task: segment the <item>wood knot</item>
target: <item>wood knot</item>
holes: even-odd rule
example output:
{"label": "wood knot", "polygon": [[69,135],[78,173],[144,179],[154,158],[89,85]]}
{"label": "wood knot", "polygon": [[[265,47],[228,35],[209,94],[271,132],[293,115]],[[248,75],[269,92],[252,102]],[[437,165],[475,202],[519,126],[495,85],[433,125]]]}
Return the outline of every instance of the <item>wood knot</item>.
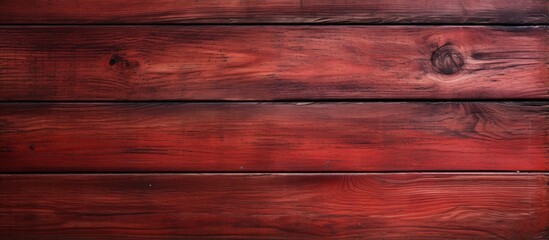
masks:
{"label": "wood knot", "polygon": [[128,60],[124,59],[123,57],[118,54],[113,54],[109,60],[109,65],[112,66],[116,65],[117,64],[128,66],[129,66],[129,64]]}
{"label": "wood knot", "polygon": [[464,61],[462,54],[457,50],[455,49],[454,45],[450,44],[445,44],[434,51],[431,56],[431,62],[436,72],[446,75],[451,75],[459,72],[463,69]]}
{"label": "wood knot", "polygon": [[139,64],[136,62],[131,62],[123,56],[119,54],[115,53],[116,54],[112,54],[110,58],[108,63],[111,67],[115,67],[116,66],[122,68],[128,69],[137,67]]}
{"label": "wood knot", "polygon": [[122,80],[123,79],[127,80],[131,78],[136,74],[138,73],[140,67],[140,63],[137,61],[133,61],[129,60],[127,56],[123,53],[113,53],[108,60],[108,63],[112,72],[120,79]]}

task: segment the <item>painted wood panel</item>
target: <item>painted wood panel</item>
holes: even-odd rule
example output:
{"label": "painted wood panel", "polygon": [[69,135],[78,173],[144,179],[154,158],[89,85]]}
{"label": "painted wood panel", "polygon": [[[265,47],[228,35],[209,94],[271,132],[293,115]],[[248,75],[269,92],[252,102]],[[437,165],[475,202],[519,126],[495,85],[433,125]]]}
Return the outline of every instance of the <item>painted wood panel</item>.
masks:
{"label": "painted wood panel", "polygon": [[172,103],[5,103],[0,105],[0,172],[152,172],[203,171],[207,172],[336,171],[447,171],[466,170],[549,171],[548,145],[549,109],[547,102],[513,103],[479,102],[442,103],[387,102],[383,103],[199,103],[192,104]]}
{"label": "painted wood panel", "polygon": [[250,1],[234,0],[202,0],[198,1],[164,0],[149,1],[145,0],[38,0],[26,1],[0,1],[0,23],[5,24],[66,24],[99,23],[106,24],[127,23],[131,24],[140,23],[295,23],[469,23],[491,24],[498,23],[522,24],[527,23],[548,23],[548,2],[543,0],[523,0],[519,1],[493,0],[476,1],[472,0],[418,0],[412,1],[404,0],[362,1],[334,0],[254,0]]}
{"label": "painted wood panel", "polygon": [[419,240],[450,239],[512,239],[517,240],[548,239],[548,176],[541,174],[312,174],[287,175],[281,174],[230,175],[200,174],[32,175],[0,175],[0,232],[4,239],[187,239],[203,238],[208,239],[230,238],[235,239],[279,238],[289,239],[415,239]]}
{"label": "painted wood panel", "polygon": [[549,99],[549,78],[547,64],[548,29],[544,27],[485,27],[351,26],[150,26],[22,27],[0,27],[0,101],[26,100],[117,100],[221,100],[400,99]]}

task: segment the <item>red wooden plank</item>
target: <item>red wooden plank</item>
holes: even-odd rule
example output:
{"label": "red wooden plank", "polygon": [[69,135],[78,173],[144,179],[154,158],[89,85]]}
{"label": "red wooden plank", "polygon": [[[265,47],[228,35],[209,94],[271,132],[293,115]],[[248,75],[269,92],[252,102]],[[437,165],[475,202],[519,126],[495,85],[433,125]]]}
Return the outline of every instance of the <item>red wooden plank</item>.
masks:
{"label": "red wooden plank", "polygon": [[146,26],[130,27],[97,26],[93,27],[0,27],[0,100],[261,100],[284,99],[396,99],[549,99],[549,81],[547,63],[547,50],[548,30],[544,27],[469,27],[321,26],[214,26],[186,27],[176,26],[156,27]]}
{"label": "red wooden plank", "polygon": [[548,23],[548,2],[543,0],[523,0],[519,1],[497,0],[455,0],[451,1],[439,0],[394,0],[372,1],[326,0],[280,0],[258,1],[224,0],[189,1],[173,0],[157,0],[153,1],[141,0],[36,0],[30,1],[0,1],[0,23],[16,24],[27,23],[35,24],[54,23],[68,24],[73,23],[347,23],[351,22],[358,23]]}
{"label": "red wooden plank", "polygon": [[118,104],[56,104],[52,103],[36,104],[0,104],[0,171],[42,172],[47,171],[63,172],[116,171],[124,172],[221,171],[343,171],[502,170],[549,171],[548,144],[548,103],[461,103],[316,103],[278,104],[274,103],[210,104],[149,103],[139,104],[122,103]]}
{"label": "red wooden plank", "polygon": [[272,238],[310,239],[315,238],[338,239],[409,239],[413,240],[456,239],[512,239],[517,240],[548,239],[547,227],[549,223],[547,175],[537,174],[510,174],[506,175],[482,174],[425,174],[287,175],[171,175],[159,174],[102,175],[0,175],[0,232],[5,240],[16,239],[175,239],[204,238],[208,239],[229,238],[243,239]]}

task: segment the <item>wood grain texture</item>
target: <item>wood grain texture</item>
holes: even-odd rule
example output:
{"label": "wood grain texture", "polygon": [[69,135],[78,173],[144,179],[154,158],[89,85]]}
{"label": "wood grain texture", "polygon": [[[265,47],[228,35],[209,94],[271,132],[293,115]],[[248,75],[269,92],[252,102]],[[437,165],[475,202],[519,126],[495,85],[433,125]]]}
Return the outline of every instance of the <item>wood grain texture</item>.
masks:
{"label": "wood grain texture", "polygon": [[100,104],[88,103],[45,103],[41,104],[25,103],[0,104],[0,171],[45,172],[86,172],[105,171],[126,172],[229,171],[233,172],[274,171],[341,171],[500,170],[549,171],[548,139],[549,107],[547,103],[466,103],[307,103],[287,104],[263,103],[219,104],[141,103]]}
{"label": "wood grain texture", "polygon": [[363,99],[549,99],[548,50],[548,29],[544,27],[479,27],[357,26],[168,26],[161,27],[144,26],[97,26],[89,27],[0,27],[0,100],[218,100]]}
{"label": "wood grain texture", "polygon": [[34,24],[55,23],[59,24],[106,23],[294,23],[493,23],[548,23],[548,2],[543,0],[523,0],[519,1],[497,0],[485,0],[481,1],[467,0],[446,1],[442,0],[419,0],[413,1],[403,0],[363,1],[333,0],[254,0],[250,1],[232,0],[202,0],[198,1],[164,0],[149,1],[145,0],[38,0],[16,1],[0,0],[0,24]]}
{"label": "wood grain texture", "polygon": [[208,239],[229,238],[241,239],[274,238],[309,239],[314,238],[337,239],[409,239],[413,240],[458,239],[502,239],[517,240],[548,239],[548,176],[540,174],[531,175],[517,174],[498,175],[490,174],[429,174],[283,175],[188,175],[126,174],[119,175],[0,175],[0,232],[5,240],[16,239],[173,239],[204,238]]}

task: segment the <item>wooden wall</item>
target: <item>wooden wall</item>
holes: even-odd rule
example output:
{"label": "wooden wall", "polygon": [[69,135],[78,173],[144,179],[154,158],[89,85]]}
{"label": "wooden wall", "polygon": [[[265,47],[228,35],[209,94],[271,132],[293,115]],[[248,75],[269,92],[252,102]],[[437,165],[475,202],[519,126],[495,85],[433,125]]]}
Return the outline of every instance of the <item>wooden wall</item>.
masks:
{"label": "wooden wall", "polygon": [[425,1],[394,0],[376,1],[320,0],[153,0],[33,0],[29,1],[0,1],[0,239],[346,239],[538,239],[549,239],[549,3],[545,0]]}

